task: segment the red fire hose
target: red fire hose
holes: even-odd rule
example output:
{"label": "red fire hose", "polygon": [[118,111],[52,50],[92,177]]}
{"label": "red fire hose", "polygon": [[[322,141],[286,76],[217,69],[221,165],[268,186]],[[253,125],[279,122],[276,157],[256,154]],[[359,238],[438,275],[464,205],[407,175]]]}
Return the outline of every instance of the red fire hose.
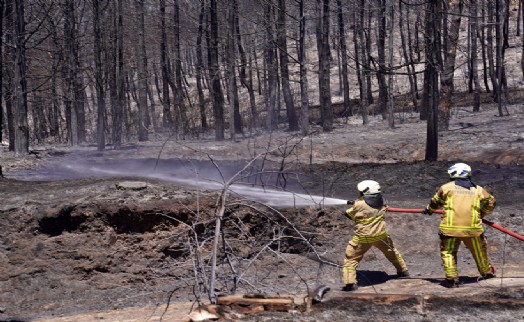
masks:
{"label": "red fire hose", "polygon": [[[509,235],[522,241],[524,241],[524,236],[521,235],[505,228],[496,223],[489,221],[485,219],[482,219],[482,222],[487,225],[503,232]],[[422,213],[422,209],[400,208],[394,208],[388,207],[388,211],[393,212],[414,213]],[[444,211],[440,210],[436,210],[435,213],[441,213]]]}

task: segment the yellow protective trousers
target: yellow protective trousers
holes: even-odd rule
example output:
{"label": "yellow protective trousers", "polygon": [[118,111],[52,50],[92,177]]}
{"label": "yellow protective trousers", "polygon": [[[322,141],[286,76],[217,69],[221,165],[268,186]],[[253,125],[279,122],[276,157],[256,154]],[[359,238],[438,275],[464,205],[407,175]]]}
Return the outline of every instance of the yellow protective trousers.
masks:
{"label": "yellow protective trousers", "polygon": [[373,242],[365,243],[352,240],[349,241],[346,250],[342,271],[343,284],[353,284],[357,283],[356,274],[356,269],[366,252],[373,246],[379,249],[385,256],[395,267],[398,273],[403,272],[408,270],[404,260],[401,255],[394,246],[392,239],[388,236]]}
{"label": "yellow protective trousers", "polygon": [[491,266],[487,248],[487,241],[484,235],[469,237],[453,237],[440,234],[440,244],[441,258],[443,263],[446,279],[458,281],[457,253],[461,242],[464,243],[471,253],[476,263],[479,273],[483,275],[491,272]]}

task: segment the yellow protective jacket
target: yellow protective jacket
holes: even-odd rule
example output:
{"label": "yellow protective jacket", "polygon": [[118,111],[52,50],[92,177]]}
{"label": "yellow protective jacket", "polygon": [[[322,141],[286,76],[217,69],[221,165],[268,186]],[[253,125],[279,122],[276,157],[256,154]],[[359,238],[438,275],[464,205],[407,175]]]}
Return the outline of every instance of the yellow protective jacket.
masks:
{"label": "yellow protective jacket", "polygon": [[346,216],[355,222],[353,241],[363,243],[372,243],[385,238],[388,236],[386,229],[384,218],[387,209],[385,205],[379,209],[374,208],[368,205],[362,198],[354,202],[354,206],[346,210]]}
{"label": "yellow protective jacket", "polygon": [[452,181],[441,186],[428,205],[427,209],[432,212],[439,208],[443,207],[443,213],[441,217],[440,231],[443,235],[457,237],[468,237],[479,236],[483,233],[482,218],[486,215],[492,212],[495,206],[495,197],[480,186],[472,187],[468,189],[455,184],[456,182]]}

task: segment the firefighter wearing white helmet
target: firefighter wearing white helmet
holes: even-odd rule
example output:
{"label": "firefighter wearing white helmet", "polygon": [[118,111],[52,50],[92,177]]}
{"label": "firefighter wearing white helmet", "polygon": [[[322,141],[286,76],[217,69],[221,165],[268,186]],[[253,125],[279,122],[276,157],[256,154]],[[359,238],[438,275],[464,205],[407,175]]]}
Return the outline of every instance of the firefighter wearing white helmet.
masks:
{"label": "firefighter wearing white helmet", "polygon": [[495,197],[482,187],[475,184],[471,181],[471,167],[464,163],[456,163],[447,170],[451,181],[441,186],[423,211],[424,214],[430,215],[436,210],[442,207],[443,211],[439,228],[440,234],[440,251],[446,278],[443,285],[447,287],[459,287],[459,281],[457,263],[457,252],[462,241],[473,256],[482,279],[495,278],[495,268],[491,264],[487,251],[488,247],[487,240],[483,233],[482,218],[493,211],[495,204]]}
{"label": "firefighter wearing white helmet", "polygon": [[462,179],[471,177],[471,167],[468,165],[464,163],[458,163],[451,166],[448,170],[448,175],[449,173],[451,179],[464,178]]}
{"label": "firefighter wearing white helmet", "polygon": [[377,194],[381,192],[380,190],[380,186],[378,182],[371,180],[365,180],[359,183],[358,183],[357,187],[358,191],[362,193],[364,195],[368,195]]}
{"label": "firefighter wearing white helmet", "polygon": [[356,269],[366,252],[373,246],[379,249],[394,266],[397,272],[397,277],[409,277],[408,269],[400,253],[396,248],[386,229],[385,218],[387,208],[378,182],[371,180],[366,180],[358,183],[357,188],[360,193],[359,198],[354,202],[352,207],[346,211],[345,215],[355,222],[354,233],[353,237],[347,244],[342,271],[343,281],[345,285],[342,290],[345,291],[355,291],[358,287]]}

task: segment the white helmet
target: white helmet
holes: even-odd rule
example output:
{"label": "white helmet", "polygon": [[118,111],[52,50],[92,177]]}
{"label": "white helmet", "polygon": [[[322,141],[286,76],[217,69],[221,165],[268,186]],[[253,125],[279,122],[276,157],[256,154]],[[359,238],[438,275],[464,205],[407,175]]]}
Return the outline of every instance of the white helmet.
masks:
{"label": "white helmet", "polygon": [[471,167],[468,165],[464,163],[457,163],[452,166],[448,169],[448,173],[452,179],[459,178],[468,178],[471,174]]}
{"label": "white helmet", "polygon": [[357,187],[358,191],[365,195],[377,194],[381,192],[381,189],[379,183],[375,181],[371,180],[365,180],[359,183],[358,183]]}

